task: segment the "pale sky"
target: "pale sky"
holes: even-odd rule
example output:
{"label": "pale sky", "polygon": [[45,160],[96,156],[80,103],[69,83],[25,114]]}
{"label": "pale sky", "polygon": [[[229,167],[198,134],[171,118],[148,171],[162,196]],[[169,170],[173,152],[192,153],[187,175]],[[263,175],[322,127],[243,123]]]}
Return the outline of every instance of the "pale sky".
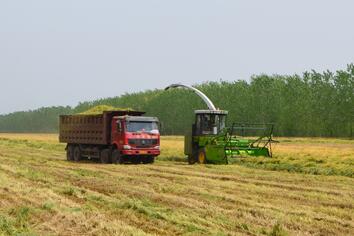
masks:
{"label": "pale sky", "polygon": [[350,0],[241,0],[131,0],[127,1],[89,0],[0,0],[0,114],[21,110],[35,109],[42,106],[63,105],[75,105],[79,102],[120,95],[126,92],[136,92],[148,89],[163,88],[171,83],[182,82],[188,84],[200,83],[206,81],[249,79],[251,75],[264,73],[271,74],[292,74],[314,69],[318,71],[344,69],[347,64],[354,62],[354,1]]}

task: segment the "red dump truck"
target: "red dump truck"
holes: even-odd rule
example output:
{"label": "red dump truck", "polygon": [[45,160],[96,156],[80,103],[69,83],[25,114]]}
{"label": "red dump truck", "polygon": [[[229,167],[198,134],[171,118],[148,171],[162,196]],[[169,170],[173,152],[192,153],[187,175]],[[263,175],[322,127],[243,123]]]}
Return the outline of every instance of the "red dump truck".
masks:
{"label": "red dump truck", "polygon": [[67,144],[66,149],[68,161],[79,161],[83,158],[94,159],[98,159],[103,163],[116,163],[121,164],[126,162],[130,162],[135,164],[142,163],[146,164],[154,162],[155,157],[160,154],[160,144],[159,121],[156,117],[143,117],[144,112],[134,111],[106,111],[99,115],[64,115],[60,116],[59,128],[60,132],[59,137],[60,142]]}

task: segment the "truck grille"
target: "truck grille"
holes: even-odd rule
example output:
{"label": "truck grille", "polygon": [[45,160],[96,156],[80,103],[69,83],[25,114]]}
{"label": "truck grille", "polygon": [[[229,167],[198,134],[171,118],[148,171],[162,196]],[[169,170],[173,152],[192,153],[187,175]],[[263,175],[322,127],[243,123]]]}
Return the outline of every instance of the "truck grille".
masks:
{"label": "truck grille", "polygon": [[129,145],[134,145],[138,148],[142,148],[149,147],[155,145],[159,144],[158,143],[158,139],[129,139],[128,141]]}

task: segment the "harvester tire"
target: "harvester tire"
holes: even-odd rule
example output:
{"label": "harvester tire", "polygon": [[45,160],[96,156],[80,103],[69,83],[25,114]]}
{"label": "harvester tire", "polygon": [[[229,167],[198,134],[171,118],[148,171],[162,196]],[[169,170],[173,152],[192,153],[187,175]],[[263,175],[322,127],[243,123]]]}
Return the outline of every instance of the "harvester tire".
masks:
{"label": "harvester tire", "polygon": [[101,151],[100,156],[101,163],[106,164],[112,163],[111,162],[111,151],[109,149],[105,149]]}
{"label": "harvester tire", "polygon": [[187,158],[188,158],[188,163],[191,165],[195,164],[197,162],[198,158],[198,156],[199,152],[197,148],[193,148],[192,153],[193,154],[189,154]]}
{"label": "harvester tire", "polygon": [[188,155],[187,159],[188,157],[188,164],[192,165],[195,164],[195,160],[194,156],[190,155]]}
{"label": "harvester tire", "polygon": [[66,150],[67,158],[68,161],[73,161],[74,159],[74,147],[72,145],[68,145]]}
{"label": "harvester tire", "polygon": [[204,149],[200,149],[198,153],[197,162],[200,164],[206,164],[207,156],[206,158],[206,153]]}
{"label": "harvester tire", "polygon": [[188,163],[191,165],[195,164],[197,161],[197,155],[188,155]]}
{"label": "harvester tire", "polygon": [[123,164],[124,162],[124,160],[119,150],[114,150],[112,154],[112,163],[115,164]]}
{"label": "harvester tire", "polygon": [[79,146],[77,146],[74,148],[73,159],[75,162],[79,162],[81,159],[81,150]]}

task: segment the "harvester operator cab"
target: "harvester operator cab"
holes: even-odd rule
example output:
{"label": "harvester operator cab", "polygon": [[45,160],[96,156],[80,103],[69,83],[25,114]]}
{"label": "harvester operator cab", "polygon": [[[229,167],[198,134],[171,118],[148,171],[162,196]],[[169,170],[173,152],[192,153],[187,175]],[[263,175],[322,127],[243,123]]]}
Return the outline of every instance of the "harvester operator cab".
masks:
{"label": "harvester operator cab", "polygon": [[193,136],[211,135],[215,135],[219,134],[221,130],[223,130],[226,126],[226,117],[228,113],[227,111],[219,110],[197,110],[195,111],[196,117],[195,123],[193,126]]}

